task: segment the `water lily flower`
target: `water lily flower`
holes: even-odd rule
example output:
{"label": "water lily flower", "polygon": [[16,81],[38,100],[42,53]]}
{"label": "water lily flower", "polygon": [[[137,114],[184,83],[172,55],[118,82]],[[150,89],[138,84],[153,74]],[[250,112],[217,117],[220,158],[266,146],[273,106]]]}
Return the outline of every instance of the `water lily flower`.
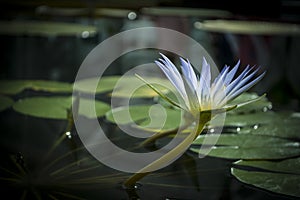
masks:
{"label": "water lily flower", "polygon": [[264,76],[265,72],[256,77],[255,76],[260,68],[255,69],[248,65],[237,77],[236,74],[240,65],[240,61],[230,70],[230,66],[225,66],[218,76],[212,81],[210,66],[204,57],[203,58],[201,74],[197,75],[189,61],[182,58],[180,58],[182,75],[176,67],[164,54],[160,54],[162,57],[155,62],[163,72],[178,92],[184,103],[180,105],[169,99],[171,103],[189,112],[194,116],[203,111],[219,109],[227,105],[227,103],[235,98],[247,90],[254,85]]}
{"label": "water lily flower", "polygon": [[[207,61],[203,58],[201,74],[197,75],[189,61],[182,58],[180,58],[182,75],[178,70],[174,64],[163,54],[161,54],[162,57],[155,62],[163,72],[178,92],[182,103],[178,103],[171,99],[151,84],[138,75],[137,76],[164,99],[173,105],[186,111],[192,118],[191,122],[196,122],[196,123],[192,131],[175,147],[160,158],[142,169],[124,182],[124,186],[128,188],[133,188],[136,182],[149,173],[152,169],[173,161],[186,150],[199,134],[203,131],[204,127],[215,115],[255,101],[261,98],[261,97],[244,102],[238,105],[229,106],[228,101],[232,100],[251,87],[259,81],[264,76],[265,72],[255,77],[255,76],[259,69],[254,69],[254,67],[247,66],[238,76],[236,76],[240,63],[239,61],[230,71],[230,66],[225,66],[219,75],[212,81],[210,67]],[[159,138],[166,136],[166,133],[157,133],[148,138],[144,144],[155,141]],[[183,132],[179,128],[179,134]]]}

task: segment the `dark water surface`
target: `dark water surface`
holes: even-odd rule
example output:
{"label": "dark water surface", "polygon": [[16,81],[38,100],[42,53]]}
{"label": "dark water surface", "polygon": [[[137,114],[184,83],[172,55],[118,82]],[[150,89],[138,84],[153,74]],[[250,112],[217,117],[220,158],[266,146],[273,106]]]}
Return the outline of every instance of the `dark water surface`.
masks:
{"label": "dark water surface", "polygon": [[[276,194],[249,186],[240,182],[230,174],[231,160],[208,157],[200,159],[195,153],[187,152],[172,164],[145,177],[137,183],[137,188],[133,190],[125,190],[121,184],[130,174],[117,171],[102,164],[90,155],[82,145],[80,140],[74,131],[70,137],[66,137],[59,142],[66,125],[66,121],[60,120],[49,120],[25,116],[17,113],[9,109],[1,113],[1,166],[0,170],[1,184],[1,194],[6,194],[9,199],[87,199],[91,200],[98,199],[126,199],[165,200],[169,199],[184,200],[194,199],[217,200],[240,200],[249,199],[274,200],[297,199],[290,197]],[[125,148],[131,147],[138,141],[118,137],[121,133],[117,127],[107,124],[105,132],[109,133],[113,141],[117,144],[123,144]]]}

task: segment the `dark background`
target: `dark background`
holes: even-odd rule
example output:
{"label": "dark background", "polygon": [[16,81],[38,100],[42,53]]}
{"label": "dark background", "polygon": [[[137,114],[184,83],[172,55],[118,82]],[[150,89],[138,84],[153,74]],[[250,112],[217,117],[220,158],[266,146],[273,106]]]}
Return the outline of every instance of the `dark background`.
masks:
{"label": "dark background", "polygon": [[[285,0],[263,1],[259,0],[235,1],[208,0],[204,1],[154,0],[141,0],[137,1],[129,0],[96,1],[62,0],[18,0],[2,0],[0,5],[0,16],[2,20],[14,22],[35,21],[42,25],[48,22],[68,23],[94,26],[98,34],[86,38],[76,35],[32,35],[29,30],[16,34],[0,28],[0,80],[33,79],[53,80],[72,83],[83,60],[94,47],[111,36],[127,29],[146,26],[159,26],[174,29],[186,34],[194,39],[204,46],[221,69],[226,64],[233,66],[240,58],[243,67],[247,64],[261,66],[261,71],[267,71],[266,76],[251,90],[260,94],[266,93],[268,99],[272,102],[274,111],[300,111],[300,56],[300,36],[287,34],[281,35],[272,34],[262,35],[200,31],[194,27],[195,22],[210,19],[229,19],[233,20],[279,22],[289,24],[300,24],[300,1],[294,0]],[[0,114],[1,140],[1,162],[13,170],[10,156],[14,155],[18,158],[20,163],[32,168],[38,173],[41,159],[49,148],[65,129],[66,120],[53,120],[43,119],[27,116],[16,112],[12,109],[8,109]],[[289,199],[245,186],[234,179],[230,178],[228,162],[220,159],[209,158],[199,161],[199,165],[205,169],[200,177],[204,188],[201,194],[204,199],[232,199]],[[159,55],[157,51],[149,50],[141,50],[122,56],[113,63],[107,71],[106,75],[120,75],[133,66],[154,61]],[[106,186],[102,185],[88,184],[84,195],[97,197],[111,194],[116,196],[121,193],[126,197],[125,193],[114,185]],[[185,9],[216,9],[229,12],[231,16],[204,16],[190,15]],[[162,12],[155,15],[143,13],[143,9],[153,7],[162,8],[175,7],[179,9],[177,13],[167,16]],[[70,151],[70,141],[65,141],[60,147],[53,159]],[[12,198],[22,196],[21,190],[8,186],[1,189],[7,192]],[[34,91],[24,91],[14,96],[15,100],[42,94]],[[100,172],[106,175],[106,170],[110,173],[119,173],[109,169],[91,171],[91,177]],[[161,196],[165,191],[152,192],[152,187],[145,194]],[[137,15],[136,20],[129,20],[127,14],[133,10]],[[176,188],[177,193],[184,196],[189,190]],[[176,176],[171,176],[181,184],[190,178],[181,179]],[[220,166],[225,167],[220,170],[212,170],[209,174],[205,170],[218,168]],[[75,188],[71,188],[71,194],[81,193]],[[47,176],[42,176],[41,182],[50,180]],[[31,192],[28,199],[38,199]],[[97,12],[97,9],[107,9],[106,12]],[[36,180],[36,173],[28,181]],[[147,40],[152,37],[147,35],[141,38]],[[174,190],[170,189],[167,194],[173,195]],[[79,143],[79,138],[74,134],[75,141]],[[67,159],[61,166],[69,164]],[[108,9],[118,9],[116,13]],[[3,170],[0,175],[8,175]],[[83,152],[84,157],[89,153]],[[172,165],[171,170],[177,169]],[[219,188],[215,191],[216,183]]]}
{"label": "dark background", "polygon": [[[49,22],[59,22],[74,23],[80,25],[91,25],[97,28],[97,36],[86,38],[75,36],[40,36],[23,33],[16,35],[3,33],[0,27],[1,57],[0,63],[1,67],[0,79],[47,79],[61,81],[73,82],[77,71],[85,56],[98,44],[105,39],[126,29],[144,26],[159,26],[173,29],[182,32],[195,39],[206,48],[221,69],[225,64],[234,65],[240,58],[242,65],[257,65],[268,71],[267,75],[253,90],[259,93],[267,92],[269,97],[274,104],[274,109],[290,109],[299,111],[300,82],[299,75],[299,35],[273,35],[237,34],[199,31],[194,28],[194,22],[209,19],[231,19],[235,20],[275,22],[298,24],[300,20],[300,1],[294,0],[276,0],[269,2],[264,2],[256,0],[248,1],[223,1],[219,0],[201,1],[191,1],[151,0],[133,1],[128,0],[120,1],[79,1],[63,0],[45,1],[33,0],[27,1],[5,0],[1,2],[0,13],[2,20],[16,21],[25,20],[34,20],[42,23]],[[157,53],[142,52],[119,59],[106,74],[123,74],[129,66],[152,61],[158,57]],[[186,9],[215,9],[228,12],[231,16],[223,16],[211,14],[207,16],[190,15]],[[143,8],[179,8],[178,12],[166,16],[162,9],[159,14],[144,13]],[[129,20],[126,14],[133,10],[137,15],[136,20]],[[105,12],[97,12],[97,9],[107,9]],[[112,12],[108,9],[118,9],[117,12]]]}

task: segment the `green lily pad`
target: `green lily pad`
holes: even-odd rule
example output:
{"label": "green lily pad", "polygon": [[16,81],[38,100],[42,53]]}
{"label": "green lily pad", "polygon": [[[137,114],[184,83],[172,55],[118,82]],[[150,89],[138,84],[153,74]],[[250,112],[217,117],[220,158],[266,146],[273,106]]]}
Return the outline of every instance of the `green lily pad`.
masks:
{"label": "green lily pad", "polygon": [[[101,93],[110,92],[114,91],[109,95],[113,95],[114,97],[127,98],[146,98],[155,97],[159,95],[151,89],[135,76],[124,76],[126,77],[118,76],[105,76],[100,79],[94,78],[85,79],[78,81],[74,84],[74,89],[80,92],[89,93]],[[165,93],[169,91],[166,87],[171,87],[169,81],[166,79],[155,78],[151,77],[146,77],[147,81],[156,83],[160,83],[154,85]]]}
{"label": "green lily pad", "polygon": [[0,111],[2,111],[8,108],[14,104],[14,100],[8,97],[4,96],[0,96]]}
{"label": "green lily pad", "polygon": [[[231,114],[226,115],[224,126],[234,126],[239,127],[248,126],[252,126],[258,124],[268,124],[272,123],[276,120],[280,120],[280,116],[276,113],[272,111],[267,111],[269,112],[262,112],[247,114],[243,114],[239,115],[235,114],[236,115],[229,115]],[[227,112],[230,113],[231,111]]]}
{"label": "green lily pad", "polygon": [[120,76],[106,76],[99,79],[98,77],[85,79],[80,80],[75,82],[74,85],[74,90],[85,93],[102,93],[112,91],[117,81],[119,80]]}
{"label": "green lily pad", "polygon": [[[178,108],[174,106],[170,103],[161,97],[160,96],[157,98],[157,102],[165,107],[169,107]],[[179,101],[176,95],[173,91],[169,91],[169,92],[165,94],[166,97],[173,101],[177,103],[179,103]],[[178,94],[177,94],[178,96],[180,95]]]}
{"label": "green lily pad", "polygon": [[[237,108],[228,113],[229,114],[241,114],[257,112],[266,111],[271,109],[272,107],[272,103],[265,97],[264,97],[253,103]],[[237,105],[244,102],[255,99],[259,97],[256,93],[253,93],[245,92],[230,102],[228,103],[231,105]]]}
{"label": "green lily pad", "polygon": [[[155,131],[158,129],[165,130],[169,130],[173,129],[178,128],[181,122],[181,114],[180,110],[172,109],[163,107],[158,104],[153,107],[150,105],[138,105],[127,107],[127,106],[115,108],[110,111],[106,113],[106,119],[111,122],[124,125],[128,124],[129,125],[134,123],[146,129]],[[127,115],[129,111],[129,116]]]}
{"label": "green lily pad", "polygon": [[4,94],[13,95],[14,95],[21,92],[26,89],[29,89],[37,91],[53,92],[64,93],[71,93],[72,91],[72,85],[68,83],[62,82],[43,80],[1,80],[0,83],[0,93]]}
{"label": "green lily pad", "polygon": [[281,116],[280,114],[280,118],[273,119],[273,121],[267,124],[265,124],[257,126],[257,128],[249,130],[250,134],[261,135],[267,135],[281,137],[286,138],[299,139],[300,137],[299,133],[300,129],[300,118],[293,117],[289,116]]}
{"label": "green lily pad", "polygon": [[[283,194],[296,196],[300,197],[300,191],[299,193],[300,183],[300,158],[293,158],[289,159],[276,161],[254,160],[252,161],[240,160],[234,163],[234,167],[231,170],[232,174],[238,179],[243,182],[258,187],[275,192]],[[247,167],[248,170],[236,169],[238,166]]]}
{"label": "green lily pad", "polygon": [[[283,138],[298,139],[300,138],[299,134],[300,126],[300,118],[298,117],[298,113],[284,112],[278,112],[274,113],[269,111],[264,114],[263,113],[249,114],[245,116],[241,115],[236,116],[234,115],[227,115],[225,126],[236,126],[239,133],[250,133],[254,135],[265,135],[279,137]],[[248,121],[239,121],[242,119]],[[236,132],[238,131],[233,131]]]}
{"label": "green lily pad", "polygon": [[[282,146],[290,146],[294,147],[295,146],[300,145],[300,143],[295,142],[291,140],[276,137],[272,137],[264,135],[241,134],[223,134],[219,135],[213,134],[209,134],[211,135],[201,135],[192,143],[195,145],[200,145],[204,143],[205,138],[210,138],[212,139],[206,141],[216,141],[218,142],[214,145],[221,146],[234,146],[251,148],[252,147],[261,147],[268,146],[268,147],[281,145]],[[209,145],[211,144],[209,143],[205,143]]]}
{"label": "green lily pad", "polygon": [[38,36],[44,37],[63,36],[81,36],[85,31],[88,35],[92,36],[97,33],[97,27],[89,25],[85,25],[76,23],[56,22],[51,22],[48,20],[44,21],[38,20],[33,21],[25,20],[13,20],[5,21],[1,20],[0,25],[0,30],[1,34],[16,36],[22,36],[26,35],[31,37]]}
{"label": "green lily pad", "polygon": [[[155,97],[159,96],[156,92],[135,76],[125,76],[127,77],[122,77],[119,81],[113,93],[111,94],[115,97],[128,98],[148,98]],[[150,83],[158,89],[163,93],[165,94],[169,92],[169,88],[173,88],[173,87],[169,81],[170,80],[160,78],[150,77],[143,77],[146,81]]]}
{"label": "green lily pad", "polygon": [[[124,87],[120,88],[119,88],[112,94],[114,97],[127,98],[149,98],[158,96],[158,94],[150,88],[149,87],[145,85],[138,88],[132,92],[133,88],[134,90],[135,88],[134,84],[129,84]],[[166,93],[169,91],[164,87],[160,85],[154,84],[153,84],[154,86],[164,93]]]}
{"label": "green lily pad", "polygon": [[[250,148],[227,146],[229,147],[216,147],[211,150],[208,155],[214,157],[216,157],[228,159],[253,159],[251,160],[260,159],[281,159],[288,158],[296,156],[300,156],[300,149],[298,148],[284,147],[248,147]],[[192,151],[196,153],[201,153],[201,151],[199,152],[199,149],[193,148],[191,148]]]}
{"label": "green lily pad", "polygon": [[[67,110],[71,108],[72,101],[72,97],[34,97],[22,99],[13,105],[13,109],[18,112],[28,115],[36,117],[55,119],[67,119]],[[86,109],[88,104],[94,103],[97,117],[103,116],[110,108],[108,104],[100,101],[95,101],[87,99],[80,99],[79,114],[92,118],[94,118],[93,111]]]}
{"label": "green lily pad", "polygon": [[[97,118],[98,117],[104,116],[110,109],[110,106],[107,104],[103,102],[99,101],[95,101],[87,99],[80,99],[79,112],[79,114],[83,115],[89,118],[95,118],[95,113]],[[96,110],[92,109],[93,108],[89,105],[93,105],[94,103],[95,109]]]}
{"label": "green lily pad", "polygon": [[275,172],[288,173],[300,175],[300,158],[293,158],[291,159],[290,159],[275,161],[256,160],[251,161],[245,160],[240,160],[235,162],[234,165],[242,166],[246,166],[254,168],[258,168],[261,169]]}
{"label": "green lily pad", "polygon": [[23,91],[25,89],[31,85],[29,81],[27,80],[1,80],[0,83],[0,93],[2,94],[13,95]]}
{"label": "green lily pad", "polygon": [[62,93],[72,93],[73,90],[72,85],[72,84],[64,82],[53,81],[43,80],[32,80],[34,81],[30,81],[31,85],[30,89],[37,91],[53,92]]}
{"label": "green lily pad", "polygon": [[223,134],[219,136],[217,135],[211,135],[201,136],[193,142],[193,146],[189,149],[196,153],[200,153],[206,150],[196,146],[197,145],[203,144],[205,136],[209,139],[206,141],[214,141],[218,140],[216,144],[210,144],[207,142],[204,144],[209,145],[215,145],[211,150],[208,155],[210,156],[229,159],[280,159],[287,158],[300,155],[299,142],[275,137],[259,135],[243,134]]}

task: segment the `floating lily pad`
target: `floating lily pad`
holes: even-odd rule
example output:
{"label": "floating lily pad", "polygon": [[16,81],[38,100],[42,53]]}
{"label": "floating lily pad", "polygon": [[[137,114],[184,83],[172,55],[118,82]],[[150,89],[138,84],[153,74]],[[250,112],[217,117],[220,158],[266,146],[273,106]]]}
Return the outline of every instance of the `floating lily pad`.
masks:
{"label": "floating lily pad", "polygon": [[[124,76],[126,77],[118,76],[107,76],[100,79],[96,78],[85,79],[78,81],[74,84],[74,89],[80,92],[89,93],[101,93],[110,92],[114,92],[110,94],[114,97],[129,98],[148,98],[158,96],[158,94],[151,89],[135,76]],[[155,78],[151,77],[147,77],[146,80],[152,83],[156,83],[155,86],[163,92],[166,93],[170,90],[166,88],[171,87],[169,81],[165,79]]]}
{"label": "floating lily pad", "polygon": [[[215,134],[211,134],[209,135],[201,135],[192,143],[195,145],[199,145],[203,144],[205,138],[214,138],[211,140],[207,140],[209,141],[213,141],[218,140],[216,144],[218,146],[222,146],[227,145],[227,146],[250,147],[264,147],[266,144],[268,147],[281,145],[282,146],[295,146],[295,142],[287,139],[277,138],[279,137],[273,137],[262,135],[241,134],[223,134],[219,135]],[[300,144],[300,143],[296,143],[296,148],[298,144],[299,146]]]}
{"label": "floating lily pad", "polygon": [[[220,135],[211,135],[201,136],[192,143],[194,144],[190,149],[191,151],[202,154],[203,149],[194,145],[198,145],[203,144],[205,137],[212,137],[211,141],[217,141],[217,144],[210,144],[206,142],[206,145],[215,145],[211,150],[208,155],[210,156],[223,158],[230,159],[280,159],[287,158],[300,155],[299,142],[275,137],[246,134],[224,134]],[[220,138],[214,138],[218,136]]]}
{"label": "floating lily pad", "polygon": [[[129,98],[149,98],[159,96],[156,92],[135,76],[125,76],[127,77],[122,77],[117,84],[115,89],[112,94],[112,96],[116,97]],[[170,88],[173,88],[170,83],[167,79],[164,79],[152,77],[143,77],[146,81],[150,83],[159,90],[163,93],[165,94],[169,92]]]}
{"label": "floating lily pad", "polygon": [[[274,112],[269,110],[272,106],[271,102],[268,101],[266,97],[263,97],[257,101],[235,109],[229,111],[226,115],[225,122],[221,124],[214,123],[214,126],[241,127],[247,127],[256,125],[261,124],[268,124],[273,122],[277,119],[281,119],[279,115]],[[234,100],[229,103],[228,106],[235,105],[259,98],[259,96],[255,93],[245,93],[240,96]],[[166,107],[171,105],[163,99],[159,97],[158,102]],[[170,92],[166,96],[175,101],[178,102],[178,101],[174,93]]]}
{"label": "floating lily pad", "polygon": [[30,98],[22,99],[15,103],[13,107],[14,110],[21,113],[37,117],[49,118],[58,119],[66,119],[67,117],[67,109],[70,109],[71,105],[71,98],[69,97],[65,98],[65,97],[32,97],[34,98]]}
{"label": "floating lily pad", "polygon": [[[299,197],[300,197],[300,180],[299,167],[300,167],[299,163],[300,159],[298,158],[289,159],[275,162],[271,161],[239,161],[234,164],[240,165],[247,166],[248,170],[240,169],[234,168],[236,167],[231,168],[232,175],[242,182],[270,191],[277,193]],[[269,171],[263,171],[267,169]]]}
{"label": "floating lily pad", "polygon": [[282,122],[280,123],[274,123],[260,126],[259,125],[257,129],[253,129],[251,130],[251,134],[264,135],[276,136],[280,137],[289,138],[300,138],[299,132],[300,128],[300,124],[295,122]]}
{"label": "floating lily pad", "polygon": [[70,36],[72,37],[77,36],[81,36],[84,32],[88,34],[88,36],[94,36],[97,32],[97,27],[89,25],[85,25],[76,23],[56,22],[50,22],[48,19],[47,21],[35,20],[30,21],[28,20],[13,20],[5,21],[1,20],[0,25],[0,33],[2,34],[15,36],[22,36],[26,35],[31,37],[38,36],[46,37],[61,36]]}
{"label": "floating lily pad", "polygon": [[[248,104],[244,106],[234,109],[227,114],[244,114],[256,112],[266,111],[271,109],[272,107],[272,103],[265,97],[263,97],[253,103]],[[255,93],[253,93],[245,92],[233,100],[234,101],[229,102],[230,105],[237,105],[241,103],[249,101],[260,97]]]}
{"label": "floating lily pad", "polygon": [[152,105],[139,105],[127,107],[120,107],[113,109],[106,114],[106,119],[111,122],[124,125],[137,124],[150,130],[162,129],[163,130],[168,130],[178,128],[181,122],[181,111],[163,107],[160,105],[156,104],[153,108]]}
{"label": "floating lily pad", "polygon": [[25,80],[1,80],[0,83],[0,93],[4,94],[13,95],[23,91],[25,89],[31,85],[29,81]]}
{"label": "floating lily pad", "polygon": [[30,89],[32,90],[50,92],[67,93],[71,93],[72,91],[72,85],[68,83],[62,82],[43,80],[1,80],[0,83],[0,93],[4,94],[13,95],[21,92],[26,89]]}
{"label": "floating lily pad", "polygon": [[[216,147],[211,150],[208,155],[214,157],[224,158],[229,159],[235,159],[233,160],[240,159],[281,159],[288,158],[296,156],[300,156],[300,149],[298,148],[284,147],[251,147],[247,148],[241,147],[242,148],[231,146],[227,146],[229,147]],[[192,151],[201,154],[201,150],[199,153],[199,149],[191,148]]]}
{"label": "floating lily pad", "polygon": [[239,127],[248,126],[252,126],[258,124],[268,124],[280,119],[280,116],[276,113],[272,111],[267,111],[269,112],[262,112],[247,114],[243,114],[239,115],[237,114],[233,115],[227,114],[225,119],[225,123],[224,126],[234,126]]}
{"label": "floating lily pad", "polygon": [[[181,98],[179,94],[175,94],[173,91],[170,91],[164,95],[169,98],[171,100],[175,102],[180,104],[180,102],[178,98]],[[165,107],[172,107],[177,108],[174,106],[170,103],[161,97],[159,96],[157,100],[157,102]],[[182,103],[184,103],[183,101]],[[179,96],[176,96],[177,95]]]}
{"label": "floating lily pad", "polygon": [[102,93],[110,91],[112,91],[117,81],[119,80],[120,76],[108,76],[99,78],[98,77],[85,79],[84,79],[74,82],[74,90],[81,92],[88,93]]}
{"label": "floating lily pad", "polygon": [[275,113],[270,111],[265,113],[259,113],[244,115],[237,115],[239,116],[231,115],[227,115],[225,126],[236,126],[240,133],[250,133],[256,135],[263,135],[274,136],[283,138],[298,139],[300,138],[299,132],[300,128],[300,118],[296,116],[299,113],[283,112],[277,112]]}
{"label": "floating lily pad", "polygon": [[240,160],[235,162],[234,165],[245,166],[267,170],[275,172],[288,173],[300,175],[300,158],[294,158],[290,159],[275,161],[255,160],[257,161]]}
{"label": "floating lily pad", "polygon": [[241,19],[235,20],[228,20],[220,19],[216,20],[215,19],[211,20],[205,20],[200,23],[201,25],[197,27],[198,29],[206,31],[216,32],[220,34],[223,33],[239,34],[256,35],[299,35],[300,33],[300,28],[298,24],[283,23],[277,22],[272,22],[260,20],[261,21],[255,20],[239,20]]}
{"label": "floating lily pad", "polygon": [[8,108],[13,105],[14,101],[14,100],[8,97],[4,96],[0,96],[0,111],[2,111]]}
{"label": "floating lily pad", "polygon": [[[94,101],[87,99],[80,99],[79,114],[81,114],[89,118],[95,118],[95,114],[97,118],[98,117],[106,115],[104,114],[110,110],[110,106],[107,104],[103,102],[99,101]],[[94,103],[95,109],[96,110],[92,109],[93,108],[89,105],[93,105]]]}
{"label": "floating lily pad", "polygon": [[[149,98],[158,96],[158,94],[146,85],[140,87],[136,89],[134,85],[134,84],[123,85],[125,86],[120,88],[119,88],[112,94],[114,97],[129,98]],[[154,86],[164,93],[167,93],[168,91],[166,88],[160,85],[154,84]],[[135,92],[132,92],[133,91]]]}
{"label": "floating lily pad", "polygon": [[31,85],[30,89],[37,91],[53,92],[62,93],[72,93],[73,90],[72,85],[72,84],[64,82],[53,81],[43,80],[33,80],[35,81],[30,81]]}
{"label": "floating lily pad", "polygon": [[[56,119],[67,119],[67,110],[71,108],[72,101],[72,97],[34,97],[22,99],[13,105],[13,109],[18,112],[28,115],[36,117]],[[94,103],[97,117],[103,116],[110,108],[108,104],[100,101],[96,101],[85,99],[80,99],[79,114],[83,115],[87,117],[93,117],[93,111],[86,109],[88,104]]]}

